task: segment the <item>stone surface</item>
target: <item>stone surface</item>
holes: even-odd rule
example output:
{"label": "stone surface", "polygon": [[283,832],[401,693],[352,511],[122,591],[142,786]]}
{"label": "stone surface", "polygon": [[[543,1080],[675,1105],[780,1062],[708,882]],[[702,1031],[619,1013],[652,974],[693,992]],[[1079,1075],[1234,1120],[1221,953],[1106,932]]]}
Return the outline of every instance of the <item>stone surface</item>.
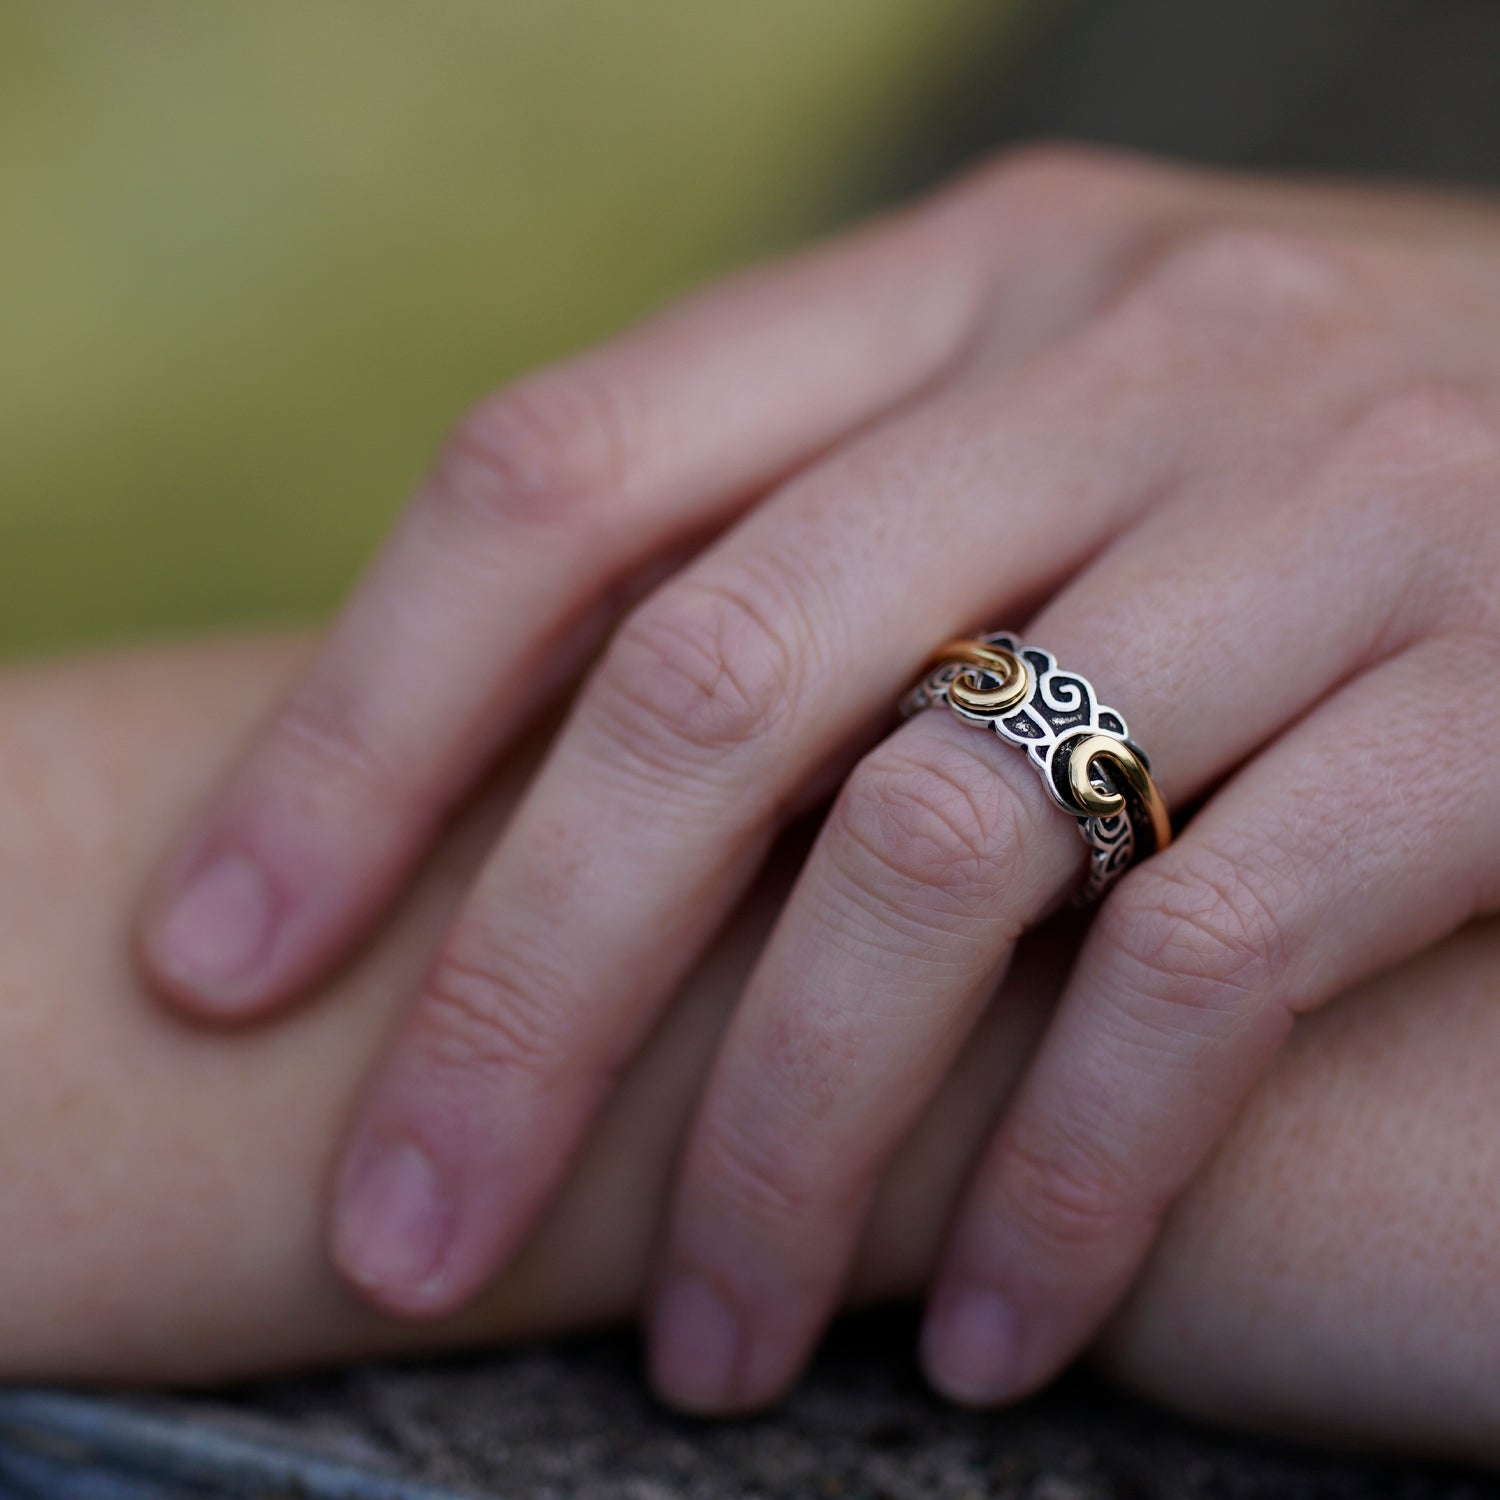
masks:
{"label": "stone surface", "polygon": [[113,1399],[44,1392],[0,1392],[0,1500],[272,1500],[451,1500],[460,1495],[505,1500],[1480,1500],[1500,1496],[1500,1483],[1485,1474],[1300,1449],[1210,1430],[1156,1411],[1080,1376],[1011,1411],[981,1415],[946,1407],[923,1388],[910,1359],[915,1326],[910,1315],[887,1313],[851,1320],[836,1332],[808,1379],[780,1409],[749,1421],[709,1424],[672,1415],[651,1400],[642,1382],[636,1340],[619,1334],[431,1363],[365,1366],[345,1372],[193,1397]]}
{"label": "stone surface", "polygon": [[925,1391],[911,1360],[914,1324],[904,1313],[854,1319],[836,1333],[808,1379],[779,1411],[737,1423],[704,1423],[673,1416],[651,1400],[641,1380],[637,1342],[623,1334],[417,1367],[376,1366],[334,1377],[267,1385],[245,1394],[245,1405],[294,1431],[343,1448],[356,1441],[414,1479],[514,1500],[949,1500],[1342,1500],[1468,1500],[1500,1494],[1500,1487],[1484,1475],[1310,1452],[1220,1433],[1158,1413],[1091,1380],[1076,1377],[1010,1413],[978,1414],[950,1409]]}

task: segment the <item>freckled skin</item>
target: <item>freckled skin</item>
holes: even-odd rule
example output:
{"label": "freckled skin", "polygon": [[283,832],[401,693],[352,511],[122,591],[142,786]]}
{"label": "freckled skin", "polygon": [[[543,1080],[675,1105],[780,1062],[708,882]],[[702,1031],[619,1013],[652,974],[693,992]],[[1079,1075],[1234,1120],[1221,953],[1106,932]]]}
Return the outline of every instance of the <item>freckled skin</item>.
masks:
{"label": "freckled skin", "polygon": [[[127,899],[165,838],[302,655],[298,643],[263,641],[161,651],[7,673],[0,687],[0,1089],[0,1377],[187,1383],[403,1349],[482,1343],[627,1317],[638,1308],[672,1162],[723,1018],[787,889],[800,850],[784,845],[633,1068],[562,1197],[514,1268],[463,1318],[423,1328],[382,1320],[339,1285],[322,1251],[320,1195],[357,1083],[541,744],[525,745],[458,825],[386,932],[308,1007],[238,1035],[187,1025],[141,992],[126,951]],[[1500,1461],[1500,1362],[1492,1332],[1500,1320],[1500,1099],[1492,1086],[1500,1056],[1500,924],[1472,926],[1438,949],[1307,1020],[1174,1213],[1135,1291],[1094,1356],[1132,1389],[1217,1420],[1356,1442]],[[1071,936],[1024,947],[1006,990],[883,1184],[850,1293],[857,1301],[915,1294],[931,1271],[947,1209],[1045,1017]]]}

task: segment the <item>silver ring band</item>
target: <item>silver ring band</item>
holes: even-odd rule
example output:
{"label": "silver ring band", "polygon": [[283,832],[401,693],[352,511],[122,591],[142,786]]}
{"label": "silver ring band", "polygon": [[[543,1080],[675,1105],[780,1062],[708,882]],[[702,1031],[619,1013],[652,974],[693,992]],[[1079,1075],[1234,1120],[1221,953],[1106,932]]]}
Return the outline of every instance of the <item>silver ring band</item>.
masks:
{"label": "silver ring band", "polygon": [[1100,703],[1090,683],[1078,674],[1061,671],[1049,651],[1023,645],[1009,632],[996,632],[966,641],[954,641],[935,652],[921,680],[898,703],[905,718],[931,706],[945,705],[970,723],[992,728],[1002,739],[1024,750],[1055,804],[1075,818],[1090,853],[1089,870],[1078,900],[1096,902],[1130,867],[1170,842],[1170,822],[1144,752],[1130,740],[1124,716]]}

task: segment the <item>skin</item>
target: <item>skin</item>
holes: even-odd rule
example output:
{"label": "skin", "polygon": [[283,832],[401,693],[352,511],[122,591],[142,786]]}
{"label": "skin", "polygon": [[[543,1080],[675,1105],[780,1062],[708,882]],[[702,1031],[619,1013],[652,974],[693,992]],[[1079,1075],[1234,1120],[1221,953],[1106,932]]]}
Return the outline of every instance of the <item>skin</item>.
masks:
{"label": "skin", "polygon": [[962,1051],[1016,945],[1081,877],[1080,841],[1023,763],[942,712],[891,730],[888,710],[935,642],[1014,624],[1126,715],[1172,808],[1207,802],[1172,846],[1128,875],[1105,901],[1053,1021],[957,1210],[923,1338],[928,1373],[958,1399],[1001,1402],[1035,1388],[1089,1341],[1131,1283],[1166,1214],[1295,1026],[1334,996],[1498,906],[1500,781],[1482,774],[1500,728],[1491,682],[1499,665],[1500,217],[1490,205],[1394,192],[1243,179],[1055,148],[1007,157],[853,236],[739,278],[485,402],[461,424],[381,559],[157,884],[142,929],[147,972],[198,1015],[252,1016],[299,993],[373,926],[456,801],[565,673],[590,667],[574,709],[437,948],[361,1103],[332,1196],[336,1263],[378,1305],[416,1317],[451,1314],[525,1241],[627,1064],[791,817],[842,786],[730,1026],[685,1151],[653,1293],[654,1378],[667,1397],[705,1412],[753,1408],[787,1386],[837,1302],[878,1184]]}
{"label": "skin", "polygon": [[[233,749],[306,659],[306,647],[283,639],[155,651],[0,673],[0,912],[0,1160],[5,1232],[0,1238],[0,1378],[143,1383],[208,1381],[371,1354],[489,1343],[631,1317],[643,1306],[675,1161],[719,1036],[804,858],[807,829],[785,841],[621,1081],[565,1188],[505,1275],[458,1318],[420,1326],[382,1316],[344,1288],[322,1254],[320,1200],[355,1093],[485,852],[548,748],[541,731],[504,762],[484,796],[464,810],[383,930],[296,1016],[242,1033],[184,1026],[146,994],[124,953],[124,905],[172,823],[208,792]],[[1500,1101],[1492,1084],[1500,1051],[1500,924],[1484,922],[1303,1022],[1167,1219],[1139,1280],[1092,1357],[1117,1380],[1155,1400],[1238,1426],[1482,1461],[1500,1462],[1500,1361],[1491,1332],[1500,1303],[1494,1248],[1500,1241]],[[945,1218],[1054,1005],[1077,931],[1062,927],[1030,942],[918,1126],[882,1177],[841,1301],[911,1297],[935,1274]]]}

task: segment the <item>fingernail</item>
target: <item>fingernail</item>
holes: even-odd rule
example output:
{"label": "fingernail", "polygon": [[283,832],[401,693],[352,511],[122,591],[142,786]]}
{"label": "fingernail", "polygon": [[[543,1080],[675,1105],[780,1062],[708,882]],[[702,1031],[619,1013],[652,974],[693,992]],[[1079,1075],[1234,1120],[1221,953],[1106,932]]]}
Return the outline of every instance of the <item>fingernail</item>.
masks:
{"label": "fingernail", "polygon": [[973,1287],[960,1287],[949,1293],[940,1293],[926,1320],[922,1335],[922,1359],[929,1379],[938,1390],[951,1399],[964,1404],[983,1405],[1001,1401],[1008,1395],[1016,1341],[1016,1316],[1011,1304],[993,1292]]}
{"label": "fingernail", "polygon": [[680,1272],[668,1281],[655,1306],[652,1324],[652,1363],[654,1380],[664,1396],[675,1404],[691,1410],[714,1412],[730,1406],[735,1398],[737,1368],[741,1359],[742,1331],[737,1316],[722,1297],[700,1277]]}
{"label": "fingernail", "polygon": [[334,1256],[346,1275],[363,1289],[381,1299],[418,1311],[434,1290],[443,1265],[452,1225],[452,1205],[432,1160],[422,1149],[405,1140],[369,1146],[357,1151],[343,1185],[335,1213]]}
{"label": "fingernail", "polygon": [[278,915],[276,897],[260,865],[235,850],[221,852],[194,874],[176,894],[159,929],[153,954],[170,975],[214,998],[214,990],[242,979],[251,972],[269,947]]}

